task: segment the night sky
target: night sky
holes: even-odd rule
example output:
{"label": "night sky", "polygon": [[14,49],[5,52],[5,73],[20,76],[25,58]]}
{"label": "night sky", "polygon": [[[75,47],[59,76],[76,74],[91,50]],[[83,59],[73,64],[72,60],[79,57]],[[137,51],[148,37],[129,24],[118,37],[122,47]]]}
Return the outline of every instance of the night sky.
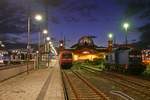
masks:
{"label": "night sky", "polygon": [[[82,36],[87,35],[93,35],[97,37],[94,39],[96,44],[100,46],[107,46],[107,38],[108,40],[107,34],[110,32],[114,33],[115,38],[117,43],[123,43],[124,41],[124,34],[125,32],[120,24],[127,20],[131,23],[130,31],[128,35],[128,39],[130,43],[134,41],[134,42],[139,40],[140,33],[137,32],[136,27],[142,26],[141,25],[145,22],[141,22],[139,18],[134,16],[129,18],[130,17],[125,17],[125,12],[126,6],[123,5],[118,3],[117,0],[63,0],[60,4],[56,5],[50,5],[49,10],[49,23],[48,21],[49,29],[49,35],[57,40],[63,39],[63,36],[65,36],[67,46],[70,46],[76,43],[78,39]],[[36,12],[37,11],[44,11],[43,5],[39,2],[32,2],[32,11]],[[25,42],[27,38],[23,38],[26,36],[26,33],[22,33],[22,34],[18,36],[13,34],[12,37],[19,37],[18,41],[21,42]],[[32,43],[37,43],[35,42],[39,39],[36,37],[38,37],[37,33],[33,33],[32,36]],[[16,0],[15,3],[21,4],[19,3],[24,3],[19,0]]]}

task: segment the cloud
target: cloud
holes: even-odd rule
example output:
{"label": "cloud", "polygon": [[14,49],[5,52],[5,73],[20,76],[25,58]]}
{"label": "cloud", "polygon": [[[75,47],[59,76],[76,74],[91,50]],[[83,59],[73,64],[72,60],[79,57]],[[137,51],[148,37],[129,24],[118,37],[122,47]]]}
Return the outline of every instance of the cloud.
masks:
{"label": "cloud", "polygon": [[51,16],[50,19],[52,23],[59,24],[60,22],[59,18],[55,16]]}
{"label": "cloud", "polygon": [[[86,19],[88,21],[92,21],[90,20],[89,19],[96,19],[94,16],[95,12],[98,12],[100,10],[99,3],[98,5],[97,0],[92,0],[87,2],[87,0],[79,0],[81,1],[77,0],[66,0],[63,5],[61,5],[60,9],[59,9],[61,14],[65,16],[64,18],[70,21],[70,20],[76,22],[81,20],[82,19]],[[91,20],[93,21],[95,20]]]}

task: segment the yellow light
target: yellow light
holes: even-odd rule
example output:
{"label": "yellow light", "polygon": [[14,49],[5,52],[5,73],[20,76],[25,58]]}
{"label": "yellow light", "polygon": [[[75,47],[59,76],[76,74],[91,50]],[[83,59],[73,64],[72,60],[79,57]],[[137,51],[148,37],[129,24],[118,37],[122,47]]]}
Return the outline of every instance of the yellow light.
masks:
{"label": "yellow light", "polygon": [[78,55],[73,55],[74,62],[75,61],[79,60],[78,59]]}
{"label": "yellow light", "polygon": [[50,40],[49,44],[52,45],[52,42]]}

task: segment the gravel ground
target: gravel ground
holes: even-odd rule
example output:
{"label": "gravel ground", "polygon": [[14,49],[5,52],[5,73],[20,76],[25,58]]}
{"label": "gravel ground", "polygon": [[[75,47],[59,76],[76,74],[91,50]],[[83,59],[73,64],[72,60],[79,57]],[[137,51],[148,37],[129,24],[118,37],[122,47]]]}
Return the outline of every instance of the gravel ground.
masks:
{"label": "gravel ground", "polygon": [[111,100],[125,100],[123,99],[118,96],[112,94],[111,91],[120,91],[126,94],[131,97],[135,100],[149,100],[145,98],[139,94],[134,92],[130,89],[126,88],[122,86],[118,85],[115,83],[104,78],[102,77],[104,76],[98,76],[89,72],[81,70],[80,72],[94,85],[99,89],[105,93],[105,94],[109,96]]}

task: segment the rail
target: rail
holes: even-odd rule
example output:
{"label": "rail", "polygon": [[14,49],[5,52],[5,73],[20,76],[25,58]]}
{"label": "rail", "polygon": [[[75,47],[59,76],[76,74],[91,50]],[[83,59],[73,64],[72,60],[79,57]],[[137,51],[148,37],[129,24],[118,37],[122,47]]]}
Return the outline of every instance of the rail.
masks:
{"label": "rail", "polygon": [[63,77],[63,71],[61,71],[61,76],[63,84],[64,95],[64,99],[67,100],[69,100],[69,98],[66,86],[65,81]]}
{"label": "rail", "polygon": [[86,80],[86,78],[79,73],[71,70],[69,71],[73,74],[68,75],[65,71],[64,74],[64,75],[68,83],[71,88],[72,93],[73,91],[74,96],[71,97],[76,100],[82,100],[80,99],[85,100],[89,100],[93,99],[100,100],[98,99],[102,100],[100,99],[105,100],[109,100],[109,99],[106,95],[96,88],[90,83]]}
{"label": "rail", "polygon": [[[119,78],[115,76],[111,74],[110,76],[108,73],[101,73],[102,76],[103,74],[103,78],[114,82],[117,84],[119,84],[119,85],[124,87],[128,87],[128,89],[134,90],[134,91],[139,93],[149,98],[150,100],[150,92],[149,88],[146,88],[148,87],[141,84],[139,85],[140,84],[129,80],[127,81],[122,78]],[[94,72],[97,71],[97,72],[99,71],[92,69],[94,68],[82,68],[87,71],[88,71],[97,75],[98,75],[100,74]],[[117,82],[117,78],[119,79]]]}

